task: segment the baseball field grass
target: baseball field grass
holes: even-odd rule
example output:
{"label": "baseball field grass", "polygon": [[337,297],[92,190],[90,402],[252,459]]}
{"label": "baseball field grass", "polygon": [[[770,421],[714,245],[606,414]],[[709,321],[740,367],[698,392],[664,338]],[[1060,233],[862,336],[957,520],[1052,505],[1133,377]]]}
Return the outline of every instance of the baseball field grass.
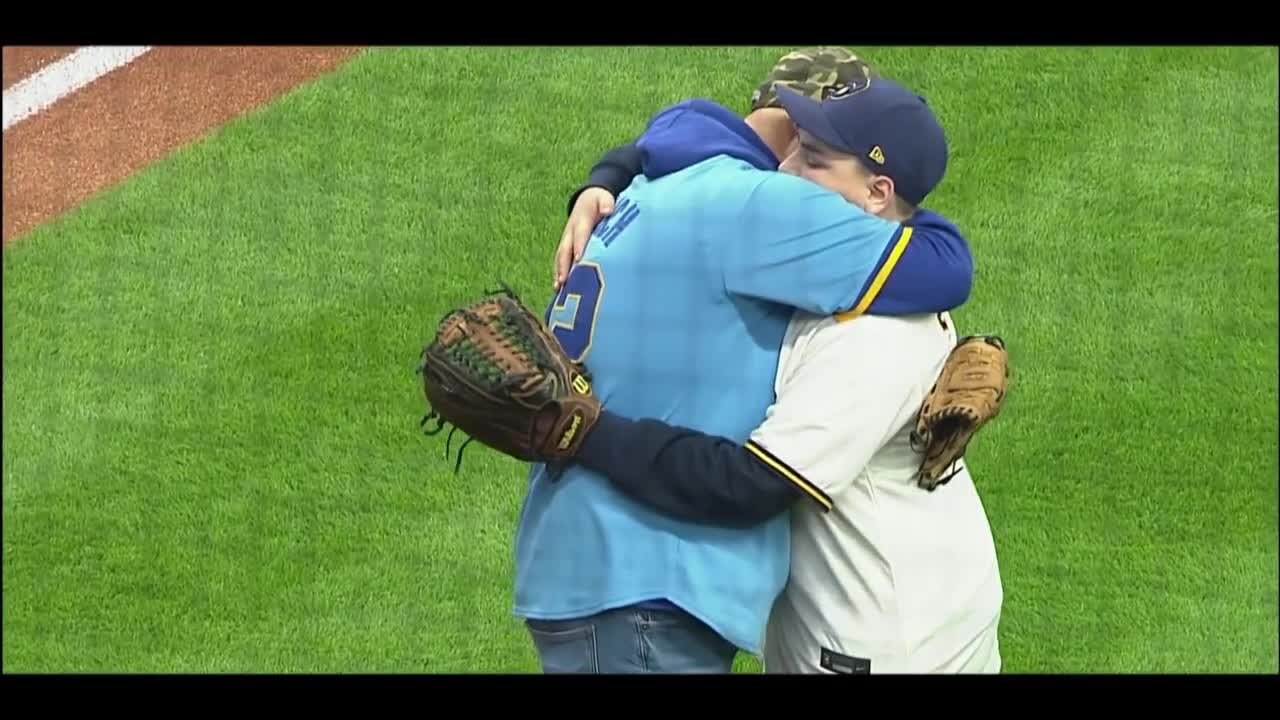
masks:
{"label": "baseball field grass", "polygon": [[[521,465],[472,443],[456,476],[442,437],[422,437],[415,357],[443,312],[503,280],[540,306],[551,293],[551,255],[565,218],[565,200],[600,152],[634,136],[657,107],[690,96],[712,97],[742,111],[756,80],[786,48],[373,49],[342,69],[230,125],[3,251],[3,661],[6,672],[537,672],[536,658],[511,609],[512,535],[526,481]],[[979,267],[973,300],[956,314],[962,332],[998,332],[1009,341],[1015,377],[1009,406],[975,443],[969,457],[995,531],[1006,590],[1001,642],[1007,672],[1277,672],[1277,54],[1275,48],[860,48],[883,70],[927,94],[948,129],[953,151],[948,178],[929,204],[966,230]]]}

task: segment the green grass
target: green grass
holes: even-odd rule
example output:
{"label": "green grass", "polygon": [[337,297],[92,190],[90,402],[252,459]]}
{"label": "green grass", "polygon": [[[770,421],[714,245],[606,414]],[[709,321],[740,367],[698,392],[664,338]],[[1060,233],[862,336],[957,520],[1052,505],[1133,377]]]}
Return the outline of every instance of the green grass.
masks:
{"label": "green grass", "polygon": [[[415,355],[445,310],[503,279],[537,303],[549,293],[551,253],[563,224],[566,197],[601,151],[635,135],[654,108],[690,95],[713,97],[741,110],[758,77],[785,48],[489,49],[379,50],[219,132],[4,251],[3,663],[7,671],[289,671],[536,672],[536,659],[511,609],[511,538],[525,480],[520,465],[472,444],[457,478],[440,442],[420,437]],[[1004,414],[977,440],[970,455],[998,541],[1006,592],[1002,648],[1008,672],[1277,672],[1277,57],[1275,49],[863,48],[879,66],[928,94],[948,128],[954,150],[948,178],[931,203],[967,229],[979,263],[974,299],[957,315],[963,331],[998,331],[1011,342],[1015,390]]]}

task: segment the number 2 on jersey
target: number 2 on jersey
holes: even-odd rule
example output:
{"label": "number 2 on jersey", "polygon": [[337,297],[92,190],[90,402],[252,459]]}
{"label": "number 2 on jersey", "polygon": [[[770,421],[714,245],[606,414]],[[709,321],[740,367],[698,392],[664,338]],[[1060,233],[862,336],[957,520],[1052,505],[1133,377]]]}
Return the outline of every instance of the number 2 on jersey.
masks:
{"label": "number 2 on jersey", "polygon": [[582,362],[591,347],[598,308],[604,289],[604,279],[600,267],[593,262],[581,261],[570,272],[558,295],[548,311],[547,322],[548,328],[561,344],[567,355],[576,362]]}

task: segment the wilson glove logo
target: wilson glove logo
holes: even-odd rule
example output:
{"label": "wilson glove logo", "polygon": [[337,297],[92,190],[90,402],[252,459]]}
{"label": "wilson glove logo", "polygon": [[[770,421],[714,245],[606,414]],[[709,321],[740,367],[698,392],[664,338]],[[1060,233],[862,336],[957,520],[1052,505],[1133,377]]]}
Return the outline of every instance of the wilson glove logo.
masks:
{"label": "wilson glove logo", "polygon": [[567,450],[570,446],[580,427],[583,421],[583,416],[579,413],[575,413],[572,418],[569,426],[562,436],[558,444],[558,449],[562,451]]}

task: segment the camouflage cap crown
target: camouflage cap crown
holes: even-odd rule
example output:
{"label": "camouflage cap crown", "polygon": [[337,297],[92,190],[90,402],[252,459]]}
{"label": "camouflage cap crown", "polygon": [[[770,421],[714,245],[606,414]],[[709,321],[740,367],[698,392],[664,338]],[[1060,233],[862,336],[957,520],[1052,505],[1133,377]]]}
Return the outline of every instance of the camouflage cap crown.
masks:
{"label": "camouflage cap crown", "polygon": [[818,100],[823,100],[834,87],[852,80],[867,78],[872,72],[870,65],[845,47],[814,47],[795,50],[780,58],[751,97],[751,111],[769,107],[780,107],[775,87],[783,86]]}

